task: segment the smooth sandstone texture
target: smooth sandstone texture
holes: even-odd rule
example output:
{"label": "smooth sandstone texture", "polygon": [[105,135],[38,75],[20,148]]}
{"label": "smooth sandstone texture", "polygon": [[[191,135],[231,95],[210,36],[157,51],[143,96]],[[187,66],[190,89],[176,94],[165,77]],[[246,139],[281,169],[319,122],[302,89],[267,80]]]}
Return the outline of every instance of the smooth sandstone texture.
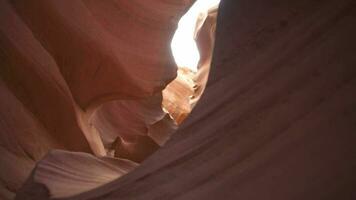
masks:
{"label": "smooth sandstone texture", "polygon": [[201,99],[187,119],[164,147],[160,149],[130,174],[102,187],[69,199],[133,199],[138,200],[159,199],[190,200],[213,199],[246,199],[253,200],[268,199],[275,200],[298,199],[322,200],[355,199],[356,108],[356,59],[355,55],[356,49],[356,4],[350,0],[338,1],[334,0],[320,1],[299,0],[291,1],[274,0],[270,1],[244,1],[224,0],[220,5],[214,56],[207,87]]}
{"label": "smooth sandstone texture", "polygon": [[[356,169],[356,67],[356,4],[351,0],[327,0],[323,1],[295,0],[288,1],[276,0],[265,1],[259,0],[242,1],[222,0],[219,12],[215,50],[207,87],[201,99],[189,117],[167,143],[132,172],[107,184],[75,196],[62,198],[67,200],[88,199],[133,199],[137,200],[162,199],[247,199],[251,200],[268,199],[274,200],[297,199],[318,200],[355,199]],[[56,148],[90,152],[94,148],[98,156],[106,144],[96,144],[91,131],[94,108],[109,99],[117,98],[113,93],[128,95],[134,99],[143,98],[159,84],[147,84],[140,71],[139,64],[130,71],[131,66],[141,59],[126,61],[130,56],[120,51],[131,47],[130,43],[120,46],[106,36],[107,32],[119,38],[133,37],[130,22],[136,19],[144,24],[132,27],[146,31],[142,15],[159,22],[152,29],[159,29],[161,20],[169,20],[156,13],[169,13],[174,15],[182,10],[176,1],[156,1],[173,3],[166,7],[154,7],[152,1],[77,1],[72,4],[65,1],[42,1],[38,4],[21,1],[0,1],[1,38],[1,80],[1,111],[1,146],[2,158],[1,175],[1,197],[12,198],[14,190],[18,192],[17,199],[50,199],[54,197],[50,184],[59,182],[38,183],[39,171],[34,170],[24,186],[18,191],[18,187],[29,174],[33,166],[49,149]],[[97,72],[98,79],[90,79],[88,74],[94,74],[100,56],[105,57],[103,71]],[[114,15],[123,15],[122,26],[114,27],[110,18]],[[156,39],[168,46],[169,40],[157,31]],[[125,12],[136,8],[152,8],[151,12]],[[101,160],[92,156],[91,162],[102,170]],[[49,158],[56,158],[53,152],[37,165],[46,164]],[[141,58],[142,54],[136,48],[131,58]],[[146,80],[172,80],[174,75],[162,79],[151,77]],[[153,127],[158,128],[170,125],[162,121],[162,125],[157,121]],[[122,88],[115,80],[131,82]],[[157,56],[157,63],[162,62],[166,58]],[[44,141],[37,144],[32,142],[38,138]],[[155,62],[149,59],[141,62],[145,64]],[[120,69],[118,60],[126,66]],[[56,101],[65,103],[52,106]],[[138,89],[130,92],[126,87]],[[68,132],[55,132],[68,128]],[[66,170],[59,170],[59,174],[65,174]],[[25,134],[24,130],[31,130],[30,134]],[[46,39],[46,30],[51,37]],[[126,13],[135,14],[132,18]],[[159,41],[151,40],[152,45]],[[47,24],[39,25],[43,20]]]}
{"label": "smooth sandstone texture", "polygon": [[[143,141],[149,141],[153,144],[148,150],[152,151],[160,147],[148,135],[155,135],[156,140],[162,144],[166,139],[168,132],[172,132],[175,127],[166,122],[166,114],[161,110],[162,91],[169,82],[175,78],[177,70],[169,50],[169,42],[175,30],[178,19],[192,3],[192,1],[121,1],[117,0],[103,1],[60,1],[56,0],[32,1],[14,1],[0,0],[0,88],[1,92],[0,137],[1,164],[0,169],[0,199],[11,199],[24,182],[37,162],[51,149],[57,149],[94,154],[100,158],[104,156],[115,156],[111,150],[119,147],[112,147],[118,137],[122,137],[126,142],[131,142],[135,145],[143,136]],[[114,115],[125,110],[130,114]],[[93,164],[100,166],[94,159]],[[129,149],[123,149],[125,154]],[[162,125],[163,129],[156,129]],[[149,132],[150,126],[154,128]]]}
{"label": "smooth sandstone texture", "polygon": [[36,176],[34,176],[34,182],[45,184],[49,194],[53,197],[63,197],[77,194],[79,190],[80,192],[87,191],[114,180],[129,172],[137,166],[137,163],[128,160],[106,157],[97,158],[92,155],[84,153],[77,153],[55,150],[46,155],[36,166]]}

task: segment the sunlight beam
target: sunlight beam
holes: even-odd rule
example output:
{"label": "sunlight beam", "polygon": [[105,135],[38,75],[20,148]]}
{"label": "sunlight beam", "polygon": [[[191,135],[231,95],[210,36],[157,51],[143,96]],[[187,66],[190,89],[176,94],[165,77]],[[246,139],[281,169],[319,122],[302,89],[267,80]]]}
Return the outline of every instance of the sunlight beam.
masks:
{"label": "sunlight beam", "polygon": [[172,53],[175,61],[178,67],[183,68],[187,68],[196,73],[198,69],[198,65],[200,58],[199,51],[195,40],[197,33],[203,24],[208,14],[209,10],[216,9],[221,1],[219,0],[197,0],[184,16],[179,20],[178,27],[172,39],[171,46]]}

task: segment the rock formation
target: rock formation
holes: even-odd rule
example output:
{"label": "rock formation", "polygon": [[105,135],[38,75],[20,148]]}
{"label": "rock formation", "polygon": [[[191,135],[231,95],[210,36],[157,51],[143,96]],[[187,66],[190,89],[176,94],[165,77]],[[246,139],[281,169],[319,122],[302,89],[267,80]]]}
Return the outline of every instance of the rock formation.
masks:
{"label": "rock formation", "polygon": [[[0,0],[0,129],[0,199],[7,199],[29,199],[38,200],[59,198],[69,200],[89,199],[94,200],[118,199],[122,200],[179,199],[190,200],[213,199],[271,199],[275,200],[298,199],[314,200],[355,199],[356,170],[356,67],[356,3],[351,0],[329,0],[321,1],[299,0],[244,1],[222,0],[219,9],[213,58],[209,52],[213,49],[216,12],[211,12],[201,28],[197,42],[201,54],[200,69],[186,86],[185,78],[191,72],[176,68],[169,46],[179,19],[192,5],[193,1],[86,0],[78,1],[40,0],[36,1]],[[180,98],[181,94],[193,97],[189,100]]]}

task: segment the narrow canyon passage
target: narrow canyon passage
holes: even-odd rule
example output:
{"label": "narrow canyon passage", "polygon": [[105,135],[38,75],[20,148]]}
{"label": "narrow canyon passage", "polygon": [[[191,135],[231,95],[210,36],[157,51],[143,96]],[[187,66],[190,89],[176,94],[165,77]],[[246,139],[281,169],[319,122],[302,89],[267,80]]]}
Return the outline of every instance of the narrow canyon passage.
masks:
{"label": "narrow canyon passage", "polygon": [[[208,75],[212,54],[218,5],[219,1],[188,1],[175,4],[168,2],[158,2],[152,5],[147,2],[132,2],[112,1],[100,2],[87,0],[74,2],[44,1],[34,3],[17,1],[10,2],[5,0],[1,2],[3,12],[1,17],[3,61],[4,65],[1,75],[4,80],[3,89],[6,95],[2,99],[12,115],[3,114],[5,130],[2,134],[3,160],[2,173],[0,177],[2,183],[1,198],[12,199],[21,187],[26,188],[40,186],[52,198],[60,198],[72,196],[98,187],[116,179],[130,172],[165,143],[189,114],[204,90]],[[13,124],[20,123],[23,114],[26,122],[12,134]],[[196,51],[195,57],[188,57],[189,45]],[[16,167],[12,169],[12,165],[23,162],[25,168]],[[190,62],[181,64],[183,60],[195,59],[194,63]],[[177,46],[175,41],[188,46]],[[26,138],[22,138],[27,132],[32,133]],[[21,108],[14,111],[14,105]],[[171,43],[171,48],[164,48]],[[16,115],[21,117],[14,121]],[[159,13],[156,8],[162,8]],[[10,101],[18,103],[12,105]],[[21,191],[17,198],[21,198]],[[157,21],[157,15],[161,20]],[[125,26],[129,27],[122,31]]]}
{"label": "narrow canyon passage", "polygon": [[[77,1],[39,0],[36,4],[30,1],[0,0],[0,109],[1,142],[0,147],[0,199],[38,200],[47,199],[78,200],[151,200],[155,199],[172,200],[230,199],[249,200],[287,200],[291,199],[320,200],[355,199],[356,170],[356,67],[356,3],[351,0],[327,0],[323,1],[295,0],[243,1],[221,0],[218,13],[212,11],[206,19],[196,40],[200,58],[196,68],[177,67],[171,52],[171,42],[180,18],[193,5],[194,1],[87,0]],[[173,89],[187,82],[188,99],[179,97]],[[175,105],[176,99],[184,101],[188,106],[180,108]],[[199,77],[186,82],[186,77],[195,73]],[[120,140],[112,133],[120,133]],[[164,138],[161,133],[169,133]],[[210,37],[216,31],[216,37]]]}

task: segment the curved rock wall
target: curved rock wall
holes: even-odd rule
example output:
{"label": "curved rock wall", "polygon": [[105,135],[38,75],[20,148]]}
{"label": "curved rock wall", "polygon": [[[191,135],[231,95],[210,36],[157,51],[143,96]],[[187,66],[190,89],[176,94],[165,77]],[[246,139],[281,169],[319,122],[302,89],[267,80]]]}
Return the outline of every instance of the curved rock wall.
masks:
{"label": "curved rock wall", "polygon": [[[89,0],[75,1],[42,0],[38,1],[14,1],[0,0],[0,71],[1,109],[0,120],[1,136],[0,199],[10,199],[28,177],[36,162],[42,158],[50,149],[58,149],[95,154],[100,157],[112,154],[109,147],[116,140],[109,135],[119,135],[128,142],[132,134],[143,135],[143,142],[148,140],[149,144],[147,148],[151,151],[159,147],[148,135],[147,124],[157,124],[166,117],[161,108],[161,92],[169,82],[175,78],[177,70],[171,55],[169,44],[179,18],[192,3],[192,1],[122,1],[118,0],[102,1],[93,1]],[[162,130],[160,134],[153,133],[157,139],[166,133]],[[121,112],[120,116],[113,116],[114,111]],[[123,116],[125,112],[132,114]],[[138,161],[144,159],[139,157]]]}
{"label": "curved rock wall", "polygon": [[307,0],[285,1],[280,0],[266,1],[259,0],[245,1],[223,0],[220,6],[213,62],[207,87],[201,99],[187,119],[164,147],[160,149],[131,173],[105,186],[69,199],[135,199],[139,200],[158,199],[194,200],[209,199],[271,199],[275,200],[296,199],[324,200],[329,199],[354,199],[356,178],[355,172],[356,112],[356,58],[354,54],[356,50],[356,14],[356,4],[351,0],[343,0],[311,1]]}
{"label": "curved rock wall", "polygon": [[[126,160],[103,157],[98,158],[84,153],[71,153],[60,151],[53,151],[37,164],[39,168],[58,173],[56,179],[41,170],[34,171],[17,195],[17,199],[49,199],[57,197],[68,200],[87,199],[133,199],[137,200],[162,199],[257,199],[283,200],[288,199],[355,199],[355,195],[356,89],[356,38],[356,4],[351,0],[327,0],[323,1],[295,0],[290,1],[274,0],[267,1],[257,0],[244,1],[222,0],[220,7],[217,28],[216,46],[207,87],[201,99],[193,111],[168,143],[160,149],[129,174],[120,178],[112,178],[108,184],[103,184],[108,180],[84,177],[90,165],[105,171],[105,175],[117,174],[111,165],[120,162],[132,170],[136,164]],[[1,80],[1,153],[1,198],[11,198],[26,178],[34,165],[49,149],[58,148],[74,151],[92,152],[98,155],[105,154],[105,143],[96,143],[99,134],[93,130],[93,124],[97,123],[97,129],[114,129],[115,119],[107,124],[101,124],[110,114],[105,107],[110,105],[124,112],[126,105],[151,97],[155,90],[160,91],[175,75],[168,52],[169,37],[173,33],[176,16],[180,16],[191,2],[185,1],[41,1],[37,4],[32,4],[28,1],[1,1],[0,10]],[[73,154],[86,162],[77,162],[76,169],[82,172],[77,179],[88,182],[78,189],[55,191],[59,184],[66,186],[58,177],[64,177],[73,171],[71,164],[61,161],[64,155],[73,158]],[[162,120],[153,124],[152,129],[162,130],[172,125],[166,122],[167,116],[160,116]],[[139,128],[140,116],[131,116],[133,127]],[[105,104],[98,110],[94,109],[104,103],[124,96],[129,98]],[[142,140],[152,150],[156,143],[147,141],[145,136]],[[137,32],[143,32],[153,40],[138,37]],[[57,162],[62,170],[57,171],[53,164]],[[147,73],[142,74],[142,63],[146,66]],[[149,30],[141,29],[150,22]],[[116,19],[120,24],[113,24],[112,18]],[[158,7],[149,7],[155,2]],[[107,134],[108,141],[114,140]],[[86,191],[73,197],[79,191]],[[138,48],[137,43],[146,48]]]}

